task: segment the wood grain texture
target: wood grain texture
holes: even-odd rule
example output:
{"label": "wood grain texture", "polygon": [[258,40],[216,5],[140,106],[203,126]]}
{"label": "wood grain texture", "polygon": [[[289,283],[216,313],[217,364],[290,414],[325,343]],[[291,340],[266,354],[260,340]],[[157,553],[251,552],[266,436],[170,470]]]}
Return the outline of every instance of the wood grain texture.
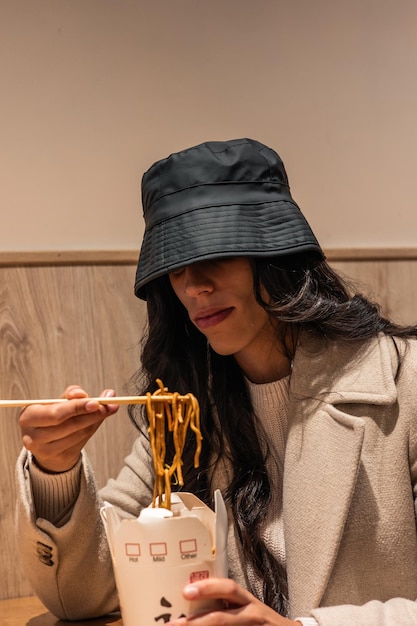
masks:
{"label": "wood grain texture", "polygon": [[381,305],[384,314],[397,322],[404,324],[417,324],[417,259],[394,259],[382,261],[333,261],[330,265],[342,275],[352,280],[359,290],[365,293]]}
{"label": "wood grain texture", "polygon": [[[0,398],[58,397],[69,383],[81,384],[91,395],[99,395],[104,388],[114,388],[119,396],[127,392],[127,383],[138,366],[138,341],[142,335],[145,307],[133,294],[134,266],[67,266],[55,267],[1,268],[0,273]],[[0,420],[1,469],[0,476],[0,599],[27,595],[31,592],[21,572],[14,545],[13,516],[15,501],[14,468],[16,457],[21,448],[20,433],[17,423],[18,409],[1,409]],[[117,473],[124,457],[129,451],[136,432],[128,419],[126,406],[122,406],[116,415],[107,420],[87,446],[99,484],[103,484],[108,477]]]}
{"label": "wood grain texture", "polygon": [[[53,616],[35,596],[1,600],[0,603],[0,626],[68,626],[69,622],[60,620]],[[122,626],[122,620],[119,615],[114,614],[92,620],[85,620],[70,622],[74,626]]]}
{"label": "wood grain texture", "polygon": [[[98,395],[106,387],[114,388],[119,396],[132,392],[126,384],[138,366],[138,344],[145,322],[145,305],[133,296],[135,264],[111,264],[68,265],[0,267],[0,398],[58,397],[69,383],[79,383],[92,395]],[[0,599],[30,595],[31,590],[21,571],[14,544],[14,512],[15,500],[14,467],[21,445],[17,419],[18,409],[2,408],[0,415],[0,542]],[[409,258],[400,260],[345,260],[332,262],[332,267],[356,281],[361,289],[380,302],[386,314],[403,323],[417,323],[417,259]],[[122,406],[97,432],[87,447],[100,486],[111,476],[116,476],[136,434],[127,417],[126,408]]]}
{"label": "wood grain texture", "polygon": [[0,251],[0,266],[26,266],[36,266],[77,265],[99,265],[103,264],[110,265],[116,265],[120,264],[129,265],[136,265],[139,254],[137,250],[61,250],[59,251]]}

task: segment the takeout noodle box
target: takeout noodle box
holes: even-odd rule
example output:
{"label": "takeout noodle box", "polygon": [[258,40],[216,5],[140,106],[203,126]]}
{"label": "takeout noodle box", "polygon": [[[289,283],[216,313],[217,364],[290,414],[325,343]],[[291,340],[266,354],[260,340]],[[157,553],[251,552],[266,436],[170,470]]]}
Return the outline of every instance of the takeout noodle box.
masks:
{"label": "takeout noodle box", "polygon": [[182,595],[182,589],[186,584],[210,577],[227,577],[226,539],[227,535],[227,514],[221,494],[217,489],[215,493],[215,512],[191,493],[172,493],[171,498],[171,510],[150,507],[143,509],[137,519],[121,519],[112,505],[105,503],[101,509],[101,513],[110,547],[124,626],[149,626],[167,622],[183,615],[188,616],[219,608],[219,601],[186,601]]}

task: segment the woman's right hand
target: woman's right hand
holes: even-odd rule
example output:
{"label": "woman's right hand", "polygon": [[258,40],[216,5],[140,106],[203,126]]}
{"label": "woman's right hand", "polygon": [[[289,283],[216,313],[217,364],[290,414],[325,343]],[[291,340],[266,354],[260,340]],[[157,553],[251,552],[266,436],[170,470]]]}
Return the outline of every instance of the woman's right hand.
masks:
{"label": "woman's right hand", "polygon": [[[67,388],[61,397],[68,399],[68,402],[45,405],[31,405],[22,410],[19,417],[19,423],[22,435],[23,444],[33,455],[38,466],[45,471],[54,473],[67,471],[77,463],[82,449],[104,420],[118,410],[118,405],[101,404],[96,401],[90,400],[87,393],[80,386],[73,385]],[[100,396],[110,397],[115,395],[114,390],[104,390]]]}

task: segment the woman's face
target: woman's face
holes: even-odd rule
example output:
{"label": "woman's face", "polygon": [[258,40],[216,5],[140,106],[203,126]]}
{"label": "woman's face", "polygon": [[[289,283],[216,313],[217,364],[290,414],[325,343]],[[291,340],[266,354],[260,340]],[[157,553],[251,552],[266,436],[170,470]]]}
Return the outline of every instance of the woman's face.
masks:
{"label": "woman's face", "polygon": [[198,330],[205,335],[214,351],[222,355],[233,355],[246,374],[252,361],[265,356],[265,352],[276,339],[275,332],[268,315],[255,299],[252,266],[247,258],[235,257],[230,259],[217,259],[195,263],[170,273],[169,277],[173,290],[186,309],[191,320]]}

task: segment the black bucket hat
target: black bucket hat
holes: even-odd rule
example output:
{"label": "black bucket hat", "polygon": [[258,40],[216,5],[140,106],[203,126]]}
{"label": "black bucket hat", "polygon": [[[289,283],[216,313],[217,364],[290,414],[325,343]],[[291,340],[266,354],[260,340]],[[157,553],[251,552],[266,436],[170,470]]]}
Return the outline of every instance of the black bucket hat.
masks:
{"label": "black bucket hat", "polygon": [[274,150],[254,140],[244,138],[221,142],[207,142],[174,154],[153,164],[142,178],[142,200],[145,224],[145,231],[136,274],[135,293],[139,298],[146,299],[146,285],[151,281],[180,267],[199,261],[221,257],[245,256],[252,257],[272,257],[309,252],[316,253],[323,260],[324,255],[307,221],[292,198],[283,162]]}

